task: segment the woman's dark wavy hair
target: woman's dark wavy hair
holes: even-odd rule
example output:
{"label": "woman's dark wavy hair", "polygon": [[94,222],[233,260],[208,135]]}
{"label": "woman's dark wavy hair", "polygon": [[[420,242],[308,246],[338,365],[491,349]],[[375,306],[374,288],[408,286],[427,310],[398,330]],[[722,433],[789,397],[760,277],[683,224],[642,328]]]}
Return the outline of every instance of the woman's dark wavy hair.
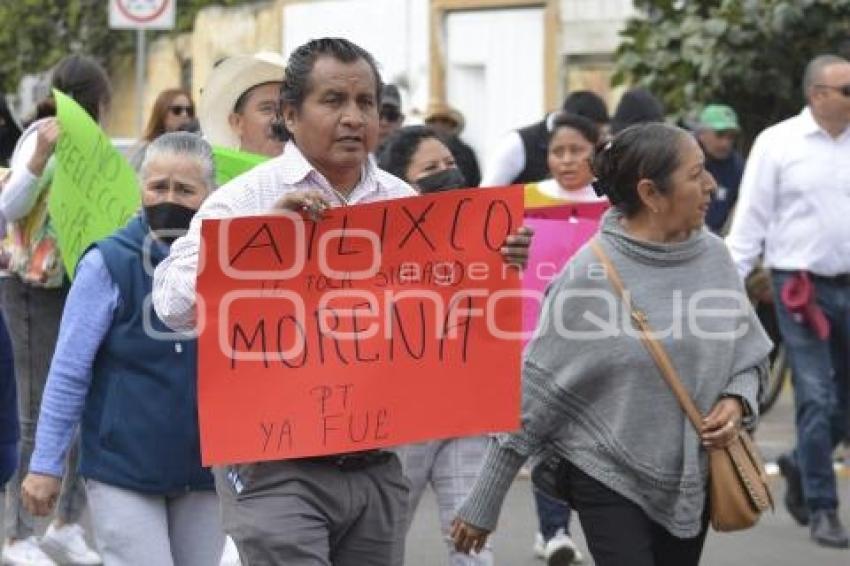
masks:
{"label": "woman's dark wavy hair", "polygon": [[646,179],[653,181],[660,192],[666,195],[670,190],[670,177],[680,164],[680,152],[682,139],[689,134],[683,129],[662,123],[646,123],[632,126],[625,129],[595,154],[592,167],[596,180],[592,183],[598,194],[607,196],[613,205],[619,209],[625,216],[630,217],[640,211],[643,205],[637,190],[639,180]]}
{"label": "woman's dark wavy hair", "polygon": [[[376,90],[376,107],[380,106],[380,97],[383,85],[376,61],[370,53],[361,47],[343,38],[323,38],[312,40],[298,47],[290,56],[285,69],[279,97],[281,113],[285,105],[291,105],[300,109],[311,88],[310,76],[317,59],[322,56],[330,56],[344,63],[353,63],[359,60],[366,61],[374,74]],[[274,133],[283,141],[289,140],[292,136],[279,116],[273,127]]]}
{"label": "woman's dark wavy hair", "polygon": [[52,80],[52,87],[71,97],[96,121],[100,120],[100,110],[101,104],[108,104],[111,99],[111,88],[109,79],[105,71],[94,59],[78,54],[74,54],[66,57],[59,62],[53,71]]}
{"label": "woman's dark wavy hair", "polygon": [[407,171],[414,155],[422,142],[427,139],[435,139],[446,145],[446,140],[434,130],[428,126],[414,125],[400,128],[387,139],[380,153],[377,157],[378,166],[385,171],[409,183],[413,181],[407,178]]}

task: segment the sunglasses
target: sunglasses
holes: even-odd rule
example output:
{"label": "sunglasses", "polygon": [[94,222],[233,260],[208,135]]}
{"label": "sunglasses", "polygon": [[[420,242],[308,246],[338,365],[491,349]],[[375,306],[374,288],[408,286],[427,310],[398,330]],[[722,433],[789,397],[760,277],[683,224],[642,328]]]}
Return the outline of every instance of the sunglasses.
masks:
{"label": "sunglasses", "polygon": [[837,86],[820,84],[814,86],[821,88],[825,88],[837,91],[845,97],[850,98],[850,84],[844,84],[846,85]]}
{"label": "sunglasses", "polygon": [[194,109],[192,106],[174,105],[169,106],[169,110],[174,116],[179,116],[185,113],[189,118],[194,117]]}
{"label": "sunglasses", "polygon": [[387,107],[380,110],[380,118],[389,122],[396,122],[401,119],[401,115],[400,111],[392,107]]}

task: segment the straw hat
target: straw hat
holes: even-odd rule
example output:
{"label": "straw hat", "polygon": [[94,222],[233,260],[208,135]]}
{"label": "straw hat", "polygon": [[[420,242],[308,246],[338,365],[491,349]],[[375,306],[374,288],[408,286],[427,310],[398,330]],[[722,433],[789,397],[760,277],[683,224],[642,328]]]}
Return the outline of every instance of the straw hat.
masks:
{"label": "straw hat", "polygon": [[457,132],[459,133],[464,129],[465,123],[464,117],[459,111],[444,103],[431,103],[428,108],[424,117],[424,122],[427,124],[434,120],[442,119],[452,121],[456,124]]}
{"label": "straw hat", "polygon": [[280,54],[269,52],[260,52],[255,54],[234,56],[224,60],[215,67],[201,93],[199,105],[199,117],[202,131],[206,139],[213,145],[235,148],[240,147],[240,141],[229,125],[229,118],[240,96],[253,87],[270,82],[282,82],[286,62]]}

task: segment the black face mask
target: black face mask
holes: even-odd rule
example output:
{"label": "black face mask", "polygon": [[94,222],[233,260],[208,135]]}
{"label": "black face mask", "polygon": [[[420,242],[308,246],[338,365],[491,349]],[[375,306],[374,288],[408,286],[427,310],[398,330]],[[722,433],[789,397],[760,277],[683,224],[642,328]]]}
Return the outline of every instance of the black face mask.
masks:
{"label": "black face mask", "polygon": [[467,187],[467,182],[463,174],[457,167],[452,167],[417,179],[414,184],[419,188],[421,193],[425,194]]}
{"label": "black face mask", "polygon": [[179,237],[186,233],[196,210],[173,202],[163,202],[158,204],[144,207],[145,214],[151,231],[163,242],[170,244]]}

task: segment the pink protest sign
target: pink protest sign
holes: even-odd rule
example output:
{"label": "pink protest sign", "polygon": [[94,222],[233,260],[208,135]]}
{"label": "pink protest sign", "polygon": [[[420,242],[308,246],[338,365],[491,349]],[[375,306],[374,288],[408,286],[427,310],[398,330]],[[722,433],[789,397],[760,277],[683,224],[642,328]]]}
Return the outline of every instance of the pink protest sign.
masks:
{"label": "pink protest sign", "polygon": [[[528,266],[523,274],[522,286],[526,296],[523,300],[522,328],[525,336],[529,339],[536,326],[539,318],[544,292],[549,283],[557,276],[567,262],[597,231],[600,220],[575,217],[568,220],[529,217],[528,211],[523,224],[530,227],[535,231],[529,254]],[[534,213],[547,209],[534,209]]]}
{"label": "pink protest sign", "polygon": [[609,200],[603,200],[595,202],[584,202],[580,203],[566,202],[557,205],[537,207],[527,205],[525,209],[525,218],[558,219],[564,220],[571,219],[584,219],[598,222],[602,215],[610,206]]}

